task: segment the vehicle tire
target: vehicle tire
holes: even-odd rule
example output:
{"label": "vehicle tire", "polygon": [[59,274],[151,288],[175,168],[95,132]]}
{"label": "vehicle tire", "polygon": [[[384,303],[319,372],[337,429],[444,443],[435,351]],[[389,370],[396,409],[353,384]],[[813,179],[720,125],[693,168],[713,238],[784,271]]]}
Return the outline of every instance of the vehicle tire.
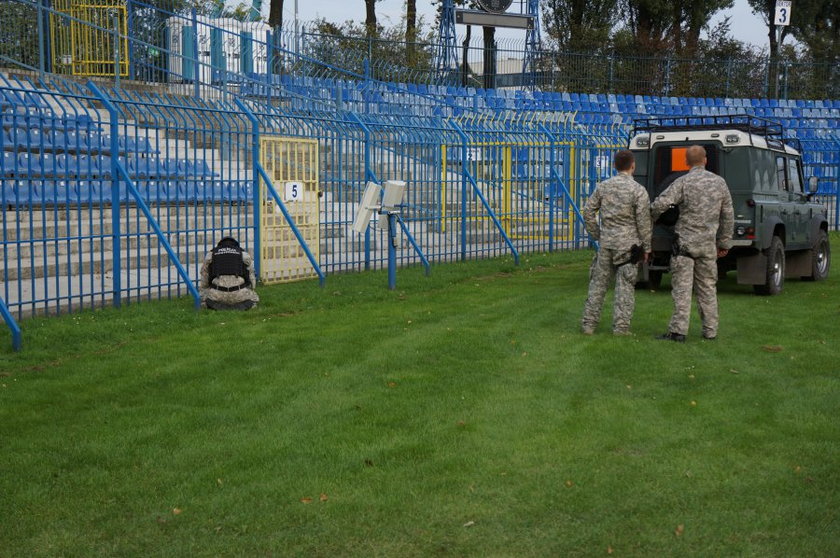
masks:
{"label": "vehicle tire", "polygon": [[826,231],[820,230],[814,246],[811,250],[811,275],[802,278],[813,281],[821,281],[827,278],[829,273],[831,256],[830,251],[830,243]]}
{"label": "vehicle tire", "polygon": [[767,259],[767,264],[765,278],[765,283],[761,285],[754,285],[754,289],[757,294],[766,295],[777,295],[781,293],[783,289],[785,274],[785,257],[784,246],[781,240],[778,236],[774,236],[766,253]]}

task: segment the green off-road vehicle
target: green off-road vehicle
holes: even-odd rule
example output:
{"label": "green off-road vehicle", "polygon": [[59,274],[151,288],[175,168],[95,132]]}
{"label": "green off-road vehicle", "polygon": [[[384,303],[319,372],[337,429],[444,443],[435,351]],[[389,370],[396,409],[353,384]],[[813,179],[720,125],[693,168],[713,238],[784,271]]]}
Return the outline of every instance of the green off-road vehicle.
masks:
{"label": "green off-road vehicle", "polygon": [[[773,295],[782,292],[785,278],[796,277],[817,281],[827,278],[830,267],[830,250],[826,207],[811,200],[817,189],[816,177],[811,179],[805,193],[800,143],[795,139],[785,138],[781,124],[752,116],[730,115],[701,117],[655,118],[636,121],[629,144],[636,158],[635,179],[646,188],[652,200],[677,178],[689,171],[684,160],[688,145],[701,144],[707,151],[707,169],[724,178],[731,192],[735,216],[732,248],[727,256],[717,261],[721,279],[728,271],[736,270],[739,284],[753,285],[755,293]],[[652,243],[653,257],[650,263],[643,266],[641,278],[657,289],[664,273],[669,270],[674,225],[679,208],[673,208],[658,219],[654,227]]]}

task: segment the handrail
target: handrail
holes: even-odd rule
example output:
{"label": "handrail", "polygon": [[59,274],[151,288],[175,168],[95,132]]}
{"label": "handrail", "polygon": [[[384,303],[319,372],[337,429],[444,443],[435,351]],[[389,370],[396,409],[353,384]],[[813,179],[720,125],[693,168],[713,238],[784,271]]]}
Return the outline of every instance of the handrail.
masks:
{"label": "handrail", "polygon": [[11,331],[12,337],[12,346],[15,351],[20,351],[22,344],[22,337],[20,328],[2,298],[0,296],[0,312],[5,322]]}

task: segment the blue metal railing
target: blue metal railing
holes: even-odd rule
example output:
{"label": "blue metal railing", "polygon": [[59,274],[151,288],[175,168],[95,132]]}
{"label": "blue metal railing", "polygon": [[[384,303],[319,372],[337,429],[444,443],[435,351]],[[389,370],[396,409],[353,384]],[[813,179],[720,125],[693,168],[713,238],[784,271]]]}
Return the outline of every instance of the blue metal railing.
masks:
{"label": "blue metal railing", "polygon": [[22,344],[21,330],[2,298],[0,298],[0,314],[9,328],[12,336],[12,344],[14,351],[20,351]]}
{"label": "blue metal railing", "polygon": [[[280,209],[284,205],[260,166],[259,139],[264,133],[319,142],[320,249],[306,254],[322,281],[328,273],[386,266],[386,233],[372,226],[364,243],[347,232],[366,181],[406,180],[408,186],[400,220],[414,249],[396,253],[399,264],[439,262],[512,253],[583,246],[578,205],[608,169],[600,160],[623,141],[621,125],[610,122],[580,124],[580,119],[547,111],[524,110],[493,114],[474,112],[456,119],[425,114],[365,114],[340,110],[298,110],[291,105],[271,106],[236,98],[212,100],[110,89],[99,84],[89,88],[48,75],[38,81],[0,76],[0,155],[2,278],[0,294],[13,317],[123,303],[133,299],[171,296],[185,289],[195,298],[194,281],[206,251],[219,236],[234,233],[254,246],[255,259],[260,258],[260,179]],[[805,174],[820,173],[822,195],[836,202],[829,214],[837,228],[838,141],[823,135],[808,145],[814,156]],[[565,211],[578,217],[559,222]],[[557,241],[562,231],[568,233],[567,241]]]}

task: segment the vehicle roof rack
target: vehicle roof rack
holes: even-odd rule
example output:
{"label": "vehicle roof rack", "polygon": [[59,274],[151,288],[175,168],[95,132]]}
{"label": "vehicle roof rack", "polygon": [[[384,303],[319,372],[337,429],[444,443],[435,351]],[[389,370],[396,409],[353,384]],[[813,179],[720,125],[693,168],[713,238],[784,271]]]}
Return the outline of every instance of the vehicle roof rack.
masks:
{"label": "vehicle roof rack", "polygon": [[634,119],[634,125],[631,132],[631,137],[643,133],[708,130],[729,129],[742,131],[749,134],[762,137],[768,141],[768,145],[775,144],[787,144],[801,152],[801,145],[796,138],[785,138],[784,129],[781,123],[752,115],[742,114],[734,115],[680,116],[666,117],[656,117],[640,119]]}

